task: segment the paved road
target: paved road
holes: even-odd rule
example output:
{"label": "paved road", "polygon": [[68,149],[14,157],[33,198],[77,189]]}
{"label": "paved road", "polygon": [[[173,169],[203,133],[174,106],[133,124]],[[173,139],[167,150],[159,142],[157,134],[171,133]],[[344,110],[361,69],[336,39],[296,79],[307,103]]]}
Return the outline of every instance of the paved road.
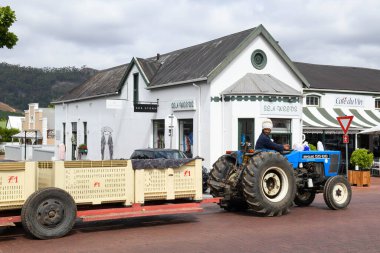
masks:
{"label": "paved road", "polygon": [[0,229],[0,253],[11,252],[92,252],[151,252],[156,253],[216,252],[220,253],[245,252],[335,252],[380,252],[380,178],[372,178],[372,187],[353,187],[353,198],[348,210],[333,211],[326,208],[322,196],[318,195],[315,201],[310,207],[304,208],[294,207],[290,214],[281,217],[267,218],[256,217],[243,213],[231,213],[221,210],[217,205],[208,204],[202,214],[172,215],[131,219],[109,222],[85,223],[77,223],[72,233],[63,238],[46,241],[33,240],[26,237],[22,229],[18,227],[14,228]]}

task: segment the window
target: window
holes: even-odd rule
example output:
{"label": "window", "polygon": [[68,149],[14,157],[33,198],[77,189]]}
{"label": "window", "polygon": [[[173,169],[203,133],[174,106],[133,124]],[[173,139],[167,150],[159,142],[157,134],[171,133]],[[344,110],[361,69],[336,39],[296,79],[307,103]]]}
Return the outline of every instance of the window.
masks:
{"label": "window", "polygon": [[63,123],[63,144],[67,145],[66,144],[66,123]]}
{"label": "window", "polygon": [[133,74],[133,98],[134,104],[137,104],[139,100],[139,75],[140,74],[137,73]]}
{"label": "window", "polygon": [[375,109],[380,109],[380,97],[379,99],[375,99]]}
{"label": "window", "polygon": [[253,149],[254,145],[254,119],[246,118],[241,118],[239,119],[238,120],[238,145],[239,149],[241,149],[243,144],[244,146],[245,142],[247,142],[251,143],[251,146]]}
{"label": "window", "polygon": [[179,125],[179,145],[180,145],[179,149],[185,153],[188,158],[192,158],[193,156],[193,119],[184,119],[178,121]]}
{"label": "window", "polygon": [[75,160],[76,158],[77,139],[77,124],[76,122],[72,122],[72,135],[71,139],[72,149],[72,160]]}
{"label": "window", "polygon": [[84,144],[87,145],[87,122],[83,122],[83,126],[84,136]]}
{"label": "window", "polygon": [[251,56],[251,62],[254,67],[259,70],[263,69],[266,66],[267,60],[266,54],[262,50],[258,49],[254,51]]}
{"label": "window", "polygon": [[165,148],[165,140],[164,136],[165,130],[165,121],[163,120],[153,120],[153,148]]}
{"label": "window", "polygon": [[271,119],[273,124],[273,128],[271,132],[271,136],[274,141],[275,142],[279,144],[290,144],[292,147],[291,138],[291,120],[289,119]]}
{"label": "window", "polygon": [[320,104],[319,105],[320,98],[319,96],[311,95],[310,95],[306,97],[306,105],[311,106],[319,106]]}

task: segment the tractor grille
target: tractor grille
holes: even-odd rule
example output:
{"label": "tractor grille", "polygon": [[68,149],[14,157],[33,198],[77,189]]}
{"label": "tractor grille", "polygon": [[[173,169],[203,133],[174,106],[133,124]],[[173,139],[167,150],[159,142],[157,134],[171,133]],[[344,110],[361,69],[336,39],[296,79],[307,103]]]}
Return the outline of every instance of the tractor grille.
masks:
{"label": "tractor grille", "polygon": [[330,164],[329,173],[337,173],[339,169],[339,155],[337,154],[332,154],[330,158]]}

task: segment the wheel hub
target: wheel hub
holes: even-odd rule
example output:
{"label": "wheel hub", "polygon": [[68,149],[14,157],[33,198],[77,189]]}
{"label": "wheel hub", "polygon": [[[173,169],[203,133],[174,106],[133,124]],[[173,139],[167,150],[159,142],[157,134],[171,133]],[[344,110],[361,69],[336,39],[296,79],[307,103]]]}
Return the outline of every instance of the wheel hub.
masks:
{"label": "wheel hub", "polygon": [[285,198],[289,191],[289,182],[286,175],[285,170],[279,167],[274,166],[266,169],[261,178],[261,184],[262,192],[265,198],[271,202],[278,202],[284,199]]}
{"label": "wheel hub", "polygon": [[336,203],[340,204],[345,202],[348,196],[348,191],[345,185],[343,184],[336,184],[333,189],[333,197]]}
{"label": "wheel hub", "polygon": [[271,197],[276,196],[279,192],[281,188],[281,181],[278,175],[272,172],[269,172],[271,173],[267,173],[264,177],[263,184],[264,193],[268,196]]}
{"label": "wheel hub", "polygon": [[40,224],[44,226],[51,227],[55,226],[60,223],[63,219],[64,218],[64,214],[62,206],[62,205],[63,204],[56,200],[45,200],[47,201],[41,203],[38,207],[37,212],[37,219]]}

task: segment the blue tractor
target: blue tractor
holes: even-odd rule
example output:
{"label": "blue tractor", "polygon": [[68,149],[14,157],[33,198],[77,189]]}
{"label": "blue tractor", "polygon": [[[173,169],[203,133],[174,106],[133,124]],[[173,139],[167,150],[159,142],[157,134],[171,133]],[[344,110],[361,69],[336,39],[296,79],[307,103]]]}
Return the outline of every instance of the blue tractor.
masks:
{"label": "blue tractor", "polygon": [[350,202],[352,193],[350,185],[345,177],[338,174],[340,163],[340,151],[291,151],[281,154],[274,151],[253,151],[246,145],[242,151],[227,152],[215,162],[209,176],[208,184],[210,188],[210,193],[215,197],[221,197],[220,206],[227,210],[249,210],[258,216],[279,216],[288,213],[290,208],[293,204],[300,206],[307,206],[312,203],[317,193],[323,193],[324,200],[328,207],[334,210],[346,208]]}

